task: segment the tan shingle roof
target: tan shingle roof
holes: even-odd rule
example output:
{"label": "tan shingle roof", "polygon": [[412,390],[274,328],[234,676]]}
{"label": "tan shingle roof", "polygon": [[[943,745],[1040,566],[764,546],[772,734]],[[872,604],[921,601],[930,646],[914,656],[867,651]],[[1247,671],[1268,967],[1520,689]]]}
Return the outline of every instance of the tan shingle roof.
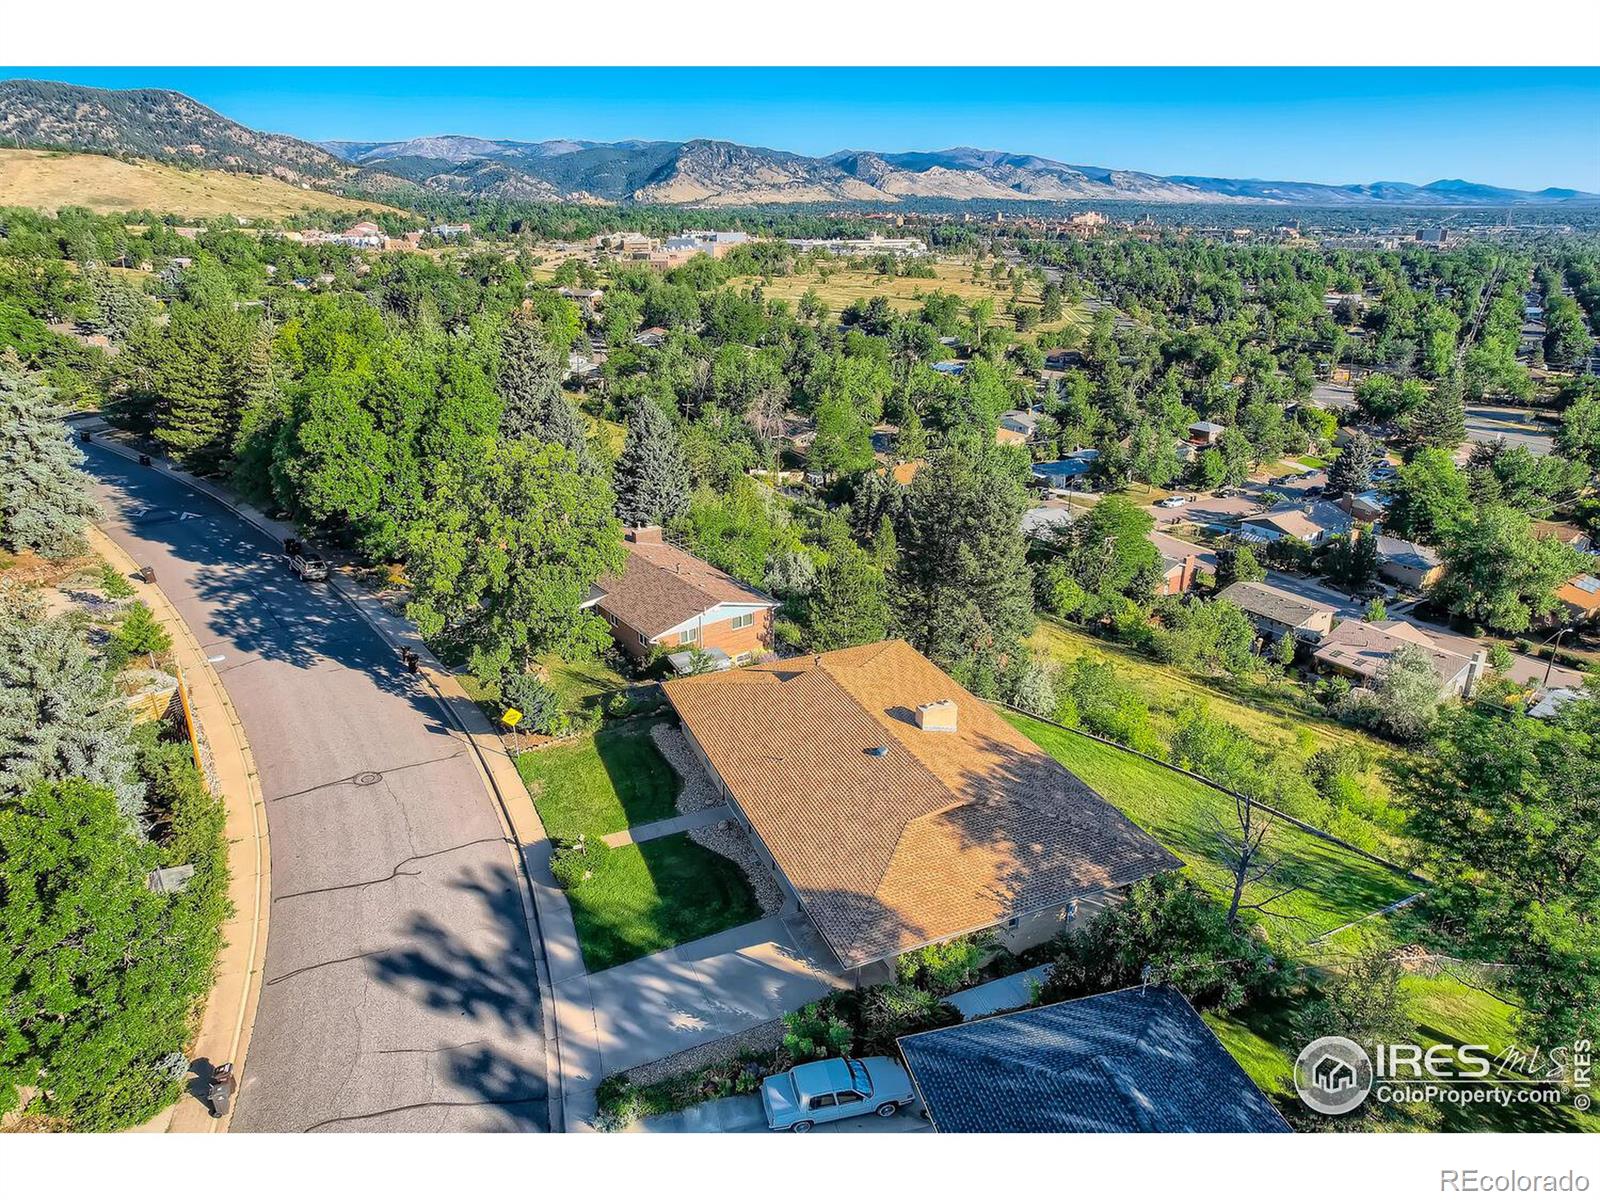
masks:
{"label": "tan shingle roof", "polygon": [[597,588],[603,593],[596,606],[652,639],[722,603],[774,606],[776,601],[705,562],[666,543],[626,543],[628,558],[623,573],[598,580]]}
{"label": "tan shingle roof", "polygon": [[[997,714],[902,641],[889,642],[667,682],[666,691],[682,720],[776,860],[841,962],[854,966],[1019,916],[1065,905],[1069,900],[1178,867],[1181,863]],[[928,732],[916,726],[915,706],[943,699],[956,701],[958,731]]]}

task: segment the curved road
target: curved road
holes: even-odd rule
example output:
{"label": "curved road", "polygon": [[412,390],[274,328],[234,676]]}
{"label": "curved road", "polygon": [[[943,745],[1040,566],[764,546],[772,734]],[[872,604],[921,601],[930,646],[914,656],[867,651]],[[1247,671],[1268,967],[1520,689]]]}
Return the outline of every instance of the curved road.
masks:
{"label": "curved road", "polygon": [[535,965],[511,854],[495,809],[466,743],[415,681],[398,671],[394,652],[354,610],[323,585],[302,585],[286,571],[276,544],[230,511],[177,482],[93,444],[84,447],[106,515],[105,529],[137,562],[155,567],[156,579],[212,659],[247,733],[259,771],[271,838],[271,911],[261,999],[232,1123],[234,1131],[395,1131],[542,1130],[548,1123],[545,1059]]}

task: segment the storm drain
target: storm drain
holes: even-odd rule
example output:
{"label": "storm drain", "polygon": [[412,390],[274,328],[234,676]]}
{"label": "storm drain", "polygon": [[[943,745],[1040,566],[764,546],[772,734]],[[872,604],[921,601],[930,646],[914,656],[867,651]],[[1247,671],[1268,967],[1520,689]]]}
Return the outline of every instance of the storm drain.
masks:
{"label": "storm drain", "polygon": [[359,774],[354,777],[352,781],[356,786],[366,787],[371,786],[381,781],[382,775],[376,772],[367,771]]}

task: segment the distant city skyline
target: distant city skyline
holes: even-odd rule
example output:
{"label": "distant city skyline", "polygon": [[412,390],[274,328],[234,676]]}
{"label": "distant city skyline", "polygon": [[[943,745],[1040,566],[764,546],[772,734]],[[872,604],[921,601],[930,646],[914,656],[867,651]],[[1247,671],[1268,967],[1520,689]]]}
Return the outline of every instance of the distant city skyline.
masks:
{"label": "distant city skyline", "polygon": [[719,139],[815,156],[849,148],[893,152],[967,145],[1163,175],[1200,175],[1340,184],[1398,181],[1421,184],[1448,177],[1530,190],[1554,186],[1600,192],[1600,68],[778,68],[7,68],[5,74],[111,88],[157,87],[178,90],[246,125],[312,140],[386,141],[447,133],[529,141],[568,138],[593,141]]}

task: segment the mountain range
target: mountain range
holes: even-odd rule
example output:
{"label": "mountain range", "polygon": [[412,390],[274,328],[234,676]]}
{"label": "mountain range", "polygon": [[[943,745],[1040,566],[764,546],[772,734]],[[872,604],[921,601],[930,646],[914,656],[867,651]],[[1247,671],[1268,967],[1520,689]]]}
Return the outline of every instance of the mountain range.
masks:
{"label": "mountain range", "polygon": [[0,144],[72,149],[258,173],[338,191],[397,196],[433,192],[513,200],[725,206],[776,203],[856,202],[886,204],[918,201],[1047,202],[1104,201],[1277,204],[1308,206],[1493,206],[1600,201],[1600,195],[1556,188],[1533,192],[1450,179],[1422,185],[1392,182],[1347,185],[1166,175],[1071,164],[1037,156],[967,148],[899,153],[847,149],[821,158],[716,140],[595,142],[578,140],[522,141],[451,135],[383,142],[331,141],[318,144],[242,126],[180,93],[154,89],[114,91],[41,81],[0,81]]}

